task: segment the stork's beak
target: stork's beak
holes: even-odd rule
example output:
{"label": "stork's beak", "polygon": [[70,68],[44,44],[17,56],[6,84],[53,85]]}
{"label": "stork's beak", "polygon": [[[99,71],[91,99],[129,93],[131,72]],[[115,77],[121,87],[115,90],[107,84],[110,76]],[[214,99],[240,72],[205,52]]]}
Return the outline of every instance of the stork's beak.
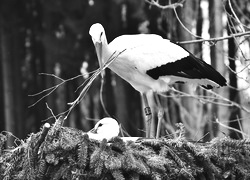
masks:
{"label": "stork's beak", "polygon": [[99,64],[101,71],[101,75],[103,79],[104,76],[104,70],[102,70],[103,68],[102,51],[102,42],[100,41],[96,41],[95,44],[96,53],[98,58]]}

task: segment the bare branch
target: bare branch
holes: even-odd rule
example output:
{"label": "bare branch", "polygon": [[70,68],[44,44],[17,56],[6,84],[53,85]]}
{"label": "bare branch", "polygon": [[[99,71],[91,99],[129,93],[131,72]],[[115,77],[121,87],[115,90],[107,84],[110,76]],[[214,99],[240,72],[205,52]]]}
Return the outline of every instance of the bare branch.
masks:
{"label": "bare branch", "polygon": [[226,98],[222,96],[217,93],[216,93],[213,91],[209,91],[201,87],[201,88],[214,95],[215,95],[223,100],[228,102],[229,104],[230,102],[230,106],[234,106],[237,107],[242,110],[248,113],[250,113],[250,110],[241,105]]}
{"label": "bare branch", "polygon": [[115,51],[110,57],[108,60],[100,70],[100,68],[96,71],[95,72],[90,78],[90,79],[83,89],[80,93],[79,96],[72,102],[67,104],[71,105],[71,107],[66,111],[67,113],[66,118],[65,116],[65,120],[75,106],[82,100],[90,87],[92,83],[100,73],[106,69],[114,60],[116,60],[117,57],[125,51],[127,50],[125,48],[123,51],[119,52]]}
{"label": "bare branch", "polygon": [[[231,3],[230,0],[228,0],[229,4],[229,6],[231,13],[229,13],[226,7],[224,6],[226,5],[223,6],[224,10],[226,13],[228,18],[226,19],[228,19],[227,23],[229,27],[229,30],[232,35],[234,35],[234,32],[237,32],[236,26],[234,25],[233,18],[237,23],[238,21],[238,23],[241,28],[244,34],[245,31],[242,23],[241,23],[236,15],[233,10],[231,6],[230,8]],[[240,47],[240,42],[235,38],[237,37],[233,36],[234,39],[236,44],[237,44],[237,51],[239,47],[239,50],[244,59],[246,59],[246,58]]]}
{"label": "bare branch", "polygon": [[183,2],[184,4],[185,0],[180,0],[179,2],[167,5],[160,5],[157,0],[145,0],[146,2],[153,6],[155,6],[159,8],[164,10],[167,9],[174,9],[178,7],[183,7]]}
{"label": "bare branch", "polygon": [[[60,83],[60,84],[47,89],[42,91],[41,93],[49,91],[50,89],[51,91],[46,94],[39,99],[34,103],[27,107],[30,108],[34,106],[46,97],[53,93],[62,83]],[[40,94],[40,93],[37,93],[37,95]]]}
{"label": "bare branch", "polygon": [[205,42],[205,41],[214,43],[215,44],[219,41],[220,41],[233,38],[238,37],[244,36],[249,37],[250,35],[250,31],[245,31],[247,32],[236,33],[229,36],[220,37],[207,39],[202,39],[194,40],[186,41],[176,42],[179,44],[185,44],[196,43]]}
{"label": "bare branch", "polygon": [[244,31],[245,33],[245,30],[243,26],[242,25],[242,24],[237,16],[234,11],[231,4],[231,0],[228,0],[229,6],[230,9],[232,13],[239,25],[243,33]]}
{"label": "bare branch", "polygon": [[63,83],[65,80],[59,77],[54,74],[44,73],[39,73],[39,75],[44,75],[53,77],[62,81]]}
{"label": "bare branch", "polygon": [[196,38],[200,38],[199,39],[203,37],[197,35],[193,33],[183,24],[178,15],[175,9],[173,9],[176,17],[178,21],[185,30],[190,34]]}
{"label": "bare branch", "polygon": [[240,130],[233,128],[222,123],[217,119],[219,118],[216,118],[216,123],[217,123],[221,126],[230,130],[232,130],[241,134],[245,137],[249,137],[249,135]]}
{"label": "bare branch", "polygon": [[[229,100],[229,99],[226,98],[213,91],[207,90],[205,88],[201,87],[200,88],[206,91],[211,95],[209,96],[205,96],[193,95],[177,90],[173,88],[170,90],[176,93],[178,93],[177,95],[173,94],[171,96],[167,96],[161,93],[159,95],[163,96],[164,97],[171,97],[175,96],[188,97],[196,99],[203,103],[211,103],[216,104],[222,106],[234,107],[233,106],[237,107],[242,110],[248,113],[250,113],[250,110],[239,104]],[[220,100],[222,102],[214,101],[216,100]]]}
{"label": "bare branch", "polygon": [[231,34],[230,36],[220,37],[215,38],[205,39],[193,33],[183,24],[178,15],[176,11],[176,7],[183,7],[183,2],[184,4],[185,0],[180,1],[180,2],[167,5],[164,6],[159,4],[158,1],[152,0],[147,0],[145,1],[152,5],[153,5],[161,9],[173,9],[176,17],[178,21],[185,30],[190,34],[196,38],[198,38],[199,39],[195,40],[176,42],[179,44],[183,44],[198,43],[207,41],[212,43],[215,44],[219,41],[220,41],[237,37],[246,36],[250,35],[250,31],[245,32],[243,25],[240,21],[238,17],[236,15],[231,5],[231,1],[229,0],[229,4],[232,12],[233,12],[234,17],[231,18],[233,18],[238,22],[242,30],[242,32],[240,33]]}
{"label": "bare branch", "polygon": [[78,78],[83,76],[84,75],[79,75],[65,80],[53,74],[41,73],[40,74],[40,75],[44,75],[53,77],[62,81],[58,84],[49,88],[45,89],[40,92],[30,95],[27,96],[37,96],[42,94],[46,92],[46,94],[44,95],[34,103],[27,107],[29,108],[34,106],[42,100],[51,94],[60,86],[67,82]]}
{"label": "bare branch", "polygon": [[56,116],[54,115],[53,110],[49,107],[47,103],[46,104],[47,109],[51,112],[51,113],[55,120],[56,120]]}
{"label": "bare branch", "polygon": [[[237,8],[237,12],[240,13],[240,14],[244,19],[246,21],[249,23],[250,23],[250,19],[243,11],[235,1],[236,0],[231,1],[233,2],[235,8],[236,7]],[[246,27],[246,28],[250,28],[248,27]],[[245,28],[245,24],[244,26]]]}

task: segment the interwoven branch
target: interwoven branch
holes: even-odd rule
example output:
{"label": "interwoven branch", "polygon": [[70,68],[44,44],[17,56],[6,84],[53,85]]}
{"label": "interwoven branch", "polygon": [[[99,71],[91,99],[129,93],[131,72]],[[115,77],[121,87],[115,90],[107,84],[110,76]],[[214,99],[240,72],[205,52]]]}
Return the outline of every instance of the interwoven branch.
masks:
{"label": "interwoven branch", "polygon": [[[184,136],[179,136],[178,139],[169,139],[165,138],[155,139],[140,139],[134,142],[130,141],[125,142],[119,137],[115,137],[111,142],[107,142],[104,138],[102,142],[90,140],[87,135],[76,129],[63,127],[60,118],[50,129],[45,138],[44,137],[46,127],[36,134],[32,134],[25,142],[15,149],[2,151],[0,155],[0,179],[64,179],[68,180],[75,179],[138,179],[250,179],[250,156],[250,140],[234,140],[227,138],[217,138],[208,143],[192,143],[185,140]],[[32,149],[32,147],[37,147],[39,144],[39,151]],[[39,142],[43,139],[42,143]]]}

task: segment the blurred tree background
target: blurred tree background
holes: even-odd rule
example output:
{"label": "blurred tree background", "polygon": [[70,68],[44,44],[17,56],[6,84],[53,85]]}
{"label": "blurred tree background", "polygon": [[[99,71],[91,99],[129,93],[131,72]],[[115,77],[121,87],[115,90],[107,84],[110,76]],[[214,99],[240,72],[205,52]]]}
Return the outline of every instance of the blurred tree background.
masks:
{"label": "blurred tree background", "polygon": [[[212,64],[228,81],[229,87],[213,90],[217,95],[211,93],[200,88],[195,89],[185,85],[175,85],[175,88],[189,95],[164,93],[165,97],[149,93],[151,107],[153,106],[154,118],[157,122],[157,110],[162,109],[164,122],[163,120],[161,135],[167,135],[166,130],[173,134],[175,127],[175,123],[181,122],[185,125],[188,138],[195,140],[201,139],[210,140],[221,133],[228,134],[234,138],[241,138],[243,134],[223,128],[216,123],[216,119],[224,124],[249,134],[249,104],[250,100],[249,79],[249,61],[250,55],[249,44],[250,40],[248,35],[216,41],[193,43],[185,43],[185,41],[200,40],[200,36],[207,39],[223,37],[238,33],[243,33],[249,31],[250,18],[250,2],[246,0],[239,1],[233,0],[220,1],[216,0],[190,0],[182,1],[183,7],[171,8],[165,8],[171,1],[161,0],[157,1],[133,0],[55,0],[51,1],[41,0],[0,0],[0,76],[1,80],[0,89],[0,131],[7,131],[22,139],[32,132],[36,132],[45,121],[55,122],[49,109],[56,115],[66,111],[69,107],[68,103],[74,101],[80,93],[82,87],[78,89],[87,78],[88,73],[98,69],[98,63],[94,48],[88,31],[92,24],[98,22],[104,25],[109,43],[117,36],[124,34],[155,33],[172,40],[178,42],[192,53]],[[103,101],[108,114],[118,120],[126,131],[132,136],[144,136],[144,119],[140,94],[136,91],[126,82],[107,69],[103,91]],[[100,102],[100,94],[101,78],[98,76],[79,105],[75,107],[65,122],[65,125],[88,131],[98,119],[107,116]],[[198,97],[204,97],[212,103],[199,99]],[[72,79],[64,83],[60,79]]]}

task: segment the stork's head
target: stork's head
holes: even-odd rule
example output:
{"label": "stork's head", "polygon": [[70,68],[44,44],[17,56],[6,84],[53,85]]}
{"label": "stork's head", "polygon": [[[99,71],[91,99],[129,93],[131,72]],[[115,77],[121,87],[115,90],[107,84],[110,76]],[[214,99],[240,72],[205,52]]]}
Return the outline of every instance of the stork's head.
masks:
{"label": "stork's head", "polygon": [[[95,24],[94,24],[90,27],[89,34],[91,35],[96,51],[99,63],[101,70],[103,67],[104,62],[103,51],[103,46],[107,45],[106,34],[105,36],[105,31],[102,25],[98,23]],[[101,75],[104,76],[104,71],[102,71]]]}
{"label": "stork's head", "polygon": [[93,43],[95,44],[98,43],[102,43],[104,41],[105,31],[103,27],[100,23],[95,23],[97,24],[93,24],[90,28],[89,33],[91,35]]}
{"label": "stork's head", "polygon": [[[119,126],[116,120],[112,118],[106,117],[108,118],[104,118],[97,122],[95,126],[90,132],[96,134],[100,136],[100,138],[107,138],[105,139],[109,140],[113,137],[118,136],[119,132]],[[91,136],[90,133],[89,135]]]}

